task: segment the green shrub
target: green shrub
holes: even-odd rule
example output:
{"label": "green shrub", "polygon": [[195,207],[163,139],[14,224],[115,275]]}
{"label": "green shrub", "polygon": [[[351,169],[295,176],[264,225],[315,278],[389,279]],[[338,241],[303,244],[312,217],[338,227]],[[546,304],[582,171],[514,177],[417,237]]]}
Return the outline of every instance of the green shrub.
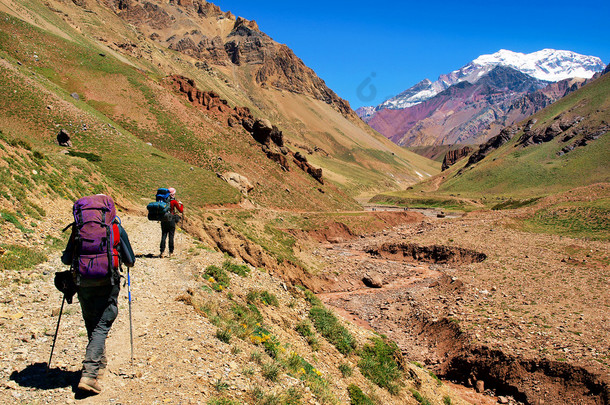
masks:
{"label": "green shrub", "polygon": [[250,268],[249,267],[245,265],[241,265],[234,263],[229,260],[225,260],[225,262],[223,262],[223,269],[230,272],[234,273],[240,276],[245,277],[249,274],[250,270]]}
{"label": "green shrub", "polygon": [[251,361],[256,363],[258,364],[262,364],[263,354],[261,351],[256,351],[251,353],[250,358]]}
{"label": "green shrub", "polygon": [[287,363],[287,368],[299,377],[310,379],[321,379],[321,372],[319,371],[303,358],[297,354],[293,352],[289,357]]}
{"label": "green shrub", "polygon": [[231,340],[232,334],[231,330],[228,328],[224,328],[222,329],[218,329],[216,332],[216,337],[221,341],[228,344]]}
{"label": "green shrub", "polygon": [[257,324],[260,324],[263,320],[262,314],[261,314],[256,306],[252,305],[251,304],[247,306],[234,303],[231,308],[236,323],[240,325],[244,332],[240,337],[245,337],[250,329],[251,330],[256,328]]}
{"label": "green shrub", "polygon": [[377,385],[388,390],[393,395],[399,394],[400,389],[399,382],[403,376],[402,370],[396,360],[397,354],[401,354],[395,342],[389,342],[380,338],[372,338],[371,343],[364,346],[359,353],[361,358],[358,363],[358,365],[363,375]]}
{"label": "green shrub", "polygon": [[443,400],[443,404],[446,405],[452,405],[452,401],[450,397],[448,396],[444,396]]}
{"label": "green shrub", "polygon": [[215,285],[220,286],[224,288],[228,287],[230,283],[230,278],[224,269],[214,265],[211,265],[206,268],[205,276],[209,278],[209,277],[213,278],[213,289]]}
{"label": "green shrub", "polygon": [[433,371],[429,371],[429,375],[435,380],[438,386],[442,386],[442,382],[438,377]]}
{"label": "green shrub", "polygon": [[271,305],[277,307],[279,306],[279,301],[275,295],[265,290],[261,291],[251,290],[247,293],[246,299],[249,304],[254,304],[258,301],[262,302],[265,305]]}
{"label": "green shrub", "polygon": [[218,391],[224,391],[228,389],[229,388],[229,384],[225,381],[222,380],[222,378],[218,378],[213,384],[213,387]]}
{"label": "green shrub", "polygon": [[312,306],[323,306],[322,302],[314,293],[309,290],[304,290],[305,298]]}
{"label": "green shrub", "polygon": [[426,398],[420,394],[417,390],[413,389],[410,390],[413,396],[418,403],[422,405],[432,405],[432,403]]}
{"label": "green shrub", "polygon": [[22,232],[25,233],[29,233],[33,232],[33,231],[24,227],[19,220],[15,215],[5,210],[1,210],[3,211],[0,211],[0,218],[7,222],[11,223],[18,229]]}
{"label": "green shrub", "polygon": [[303,321],[298,323],[295,328],[295,331],[304,337],[309,337],[314,336],[314,332],[312,331],[310,322],[309,322],[305,320]]}
{"label": "green shrub", "polygon": [[297,405],[301,403],[301,399],[303,395],[301,391],[301,390],[296,387],[292,386],[294,387],[290,387],[282,397],[282,401],[281,401],[283,405]]}
{"label": "green shrub", "polygon": [[316,330],[332,344],[336,347],[338,351],[345,355],[351,353],[356,347],[356,341],[346,328],[340,324],[338,320],[330,310],[320,306],[313,306],[310,311],[309,316],[313,323]]}
{"label": "green shrub", "polygon": [[363,392],[358,386],[354,384],[350,384],[347,389],[348,389],[348,393],[350,398],[350,405],[375,405],[373,401],[365,394]]}
{"label": "green shrub", "polygon": [[278,356],[279,351],[280,347],[280,343],[275,336],[271,336],[269,339],[263,340],[262,344],[264,347],[267,354],[275,360]]}
{"label": "green shrub", "polygon": [[349,364],[343,363],[338,366],[339,371],[341,372],[343,377],[348,377],[352,376],[353,372],[353,369],[348,365]]}
{"label": "green shrub", "polygon": [[261,373],[264,378],[270,381],[275,382],[277,381],[281,370],[278,364],[274,362],[269,362],[271,363],[266,363],[262,364],[262,369]]}

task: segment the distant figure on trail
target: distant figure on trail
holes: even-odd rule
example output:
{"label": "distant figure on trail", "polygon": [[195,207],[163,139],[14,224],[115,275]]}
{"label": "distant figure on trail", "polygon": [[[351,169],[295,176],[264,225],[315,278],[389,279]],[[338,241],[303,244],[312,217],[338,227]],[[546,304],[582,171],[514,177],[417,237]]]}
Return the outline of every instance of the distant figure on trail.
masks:
{"label": "distant figure on trail", "polygon": [[[102,391],[99,382],[103,375],[107,366],[105,342],[111,327],[118,314],[118,298],[120,287],[120,266],[124,264],[131,268],[135,263],[135,257],[126,232],[121,225],[116,213],[113,200],[105,195],[99,194],[81,198],[74,203],[73,212],[75,221],[72,225],[72,232],[61,258],[63,264],[72,266],[70,271],[74,287],[71,294],[77,293],[88,336],[88,342],[78,388],[91,394],[98,394]],[[67,301],[71,303],[71,295]]]}
{"label": "distant figure on trail", "polygon": [[170,210],[166,214],[161,221],[161,226],[162,234],[160,246],[160,253],[159,257],[162,258],[164,254],[167,238],[169,235],[169,240],[168,244],[170,257],[174,251],[174,238],[176,223],[180,221],[181,217],[175,212],[183,213],[183,204],[175,198],[176,190],[170,187],[169,189],[170,195]]}

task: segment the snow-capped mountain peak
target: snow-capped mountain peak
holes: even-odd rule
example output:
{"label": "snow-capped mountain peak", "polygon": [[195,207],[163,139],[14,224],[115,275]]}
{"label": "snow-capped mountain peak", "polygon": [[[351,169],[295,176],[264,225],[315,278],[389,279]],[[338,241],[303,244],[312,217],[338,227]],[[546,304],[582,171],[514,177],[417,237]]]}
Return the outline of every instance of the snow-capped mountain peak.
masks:
{"label": "snow-capped mountain peak", "polygon": [[[384,109],[404,109],[418,104],[431,98],[451,86],[463,81],[475,83],[499,65],[509,67],[542,81],[555,82],[569,78],[590,78],[597,72],[601,71],[606,67],[599,57],[582,55],[571,51],[549,49],[545,49],[527,54],[502,49],[493,54],[482,55],[458,70],[440,76],[434,83],[427,79],[420,82],[396,96],[391,98],[373,109],[377,110]],[[371,110],[367,107],[365,115],[372,116]]]}
{"label": "snow-capped mountain peak", "polygon": [[564,79],[576,77],[585,78],[590,78],[597,72],[603,70],[604,66],[603,62],[598,57],[582,55],[574,52],[562,50],[546,49],[527,54],[502,49],[492,55],[481,55],[470,64],[480,66],[501,65],[511,67],[535,78],[542,80],[556,82]]}

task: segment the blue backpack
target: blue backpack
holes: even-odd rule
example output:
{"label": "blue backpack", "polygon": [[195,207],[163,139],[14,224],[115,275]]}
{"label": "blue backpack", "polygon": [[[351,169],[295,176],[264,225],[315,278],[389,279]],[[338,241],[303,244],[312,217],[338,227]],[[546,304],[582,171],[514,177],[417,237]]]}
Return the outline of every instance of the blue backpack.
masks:
{"label": "blue backpack", "polygon": [[156,196],[156,200],[157,202],[162,201],[169,203],[170,199],[170,192],[168,188],[159,188],[157,191]]}
{"label": "blue backpack", "polygon": [[166,188],[158,188],[156,195],[156,201],[152,202],[147,205],[148,215],[148,219],[152,221],[161,221],[164,217],[170,210],[170,191]]}

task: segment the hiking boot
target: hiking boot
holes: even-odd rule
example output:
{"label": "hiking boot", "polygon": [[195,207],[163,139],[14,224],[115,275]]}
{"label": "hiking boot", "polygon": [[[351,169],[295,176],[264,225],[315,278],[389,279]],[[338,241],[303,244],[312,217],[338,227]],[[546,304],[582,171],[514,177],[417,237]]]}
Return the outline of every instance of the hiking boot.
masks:
{"label": "hiking boot", "polygon": [[81,377],[80,382],[79,380],[78,388],[84,391],[90,392],[91,393],[98,394],[100,393],[102,389],[97,379],[96,378],[86,377]]}
{"label": "hiking boot", "polygon": [[96,378],[98,382],[101,382],[103,378],[106,371],[106,367],[102,367],[104,368],[99,368],[98,373]]}

